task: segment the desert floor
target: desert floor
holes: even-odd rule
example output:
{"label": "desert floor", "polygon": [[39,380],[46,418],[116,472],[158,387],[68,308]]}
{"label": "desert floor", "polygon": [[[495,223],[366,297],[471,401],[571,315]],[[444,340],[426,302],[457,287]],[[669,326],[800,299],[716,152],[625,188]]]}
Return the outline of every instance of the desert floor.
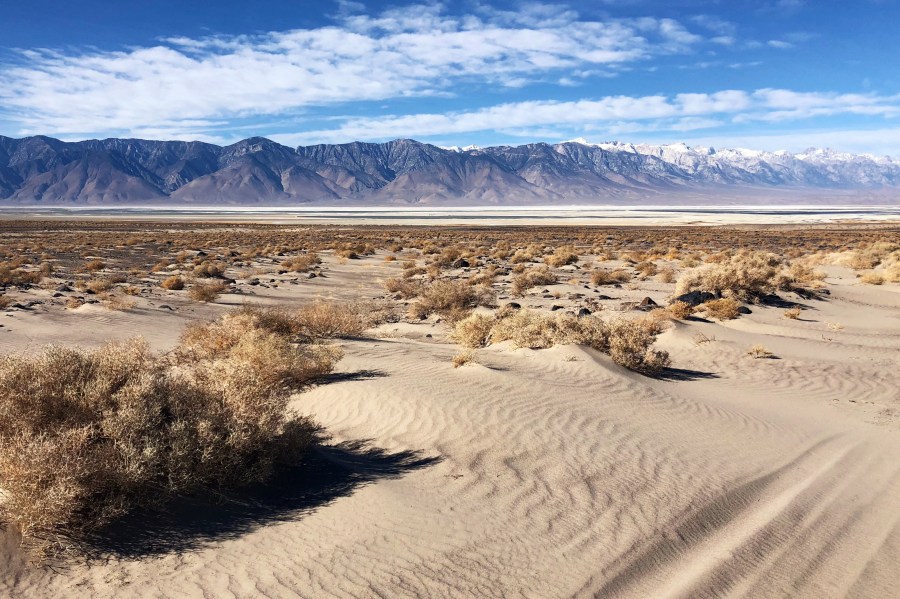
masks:
{"label": "desert floor", "polygon": [[[592,349],[570,345],[541,350],[511,349],[506,343],[478,349],[476,362],[454,369],[450,359],[459,352],[441,318],[381,323],[359,338],[341,340],[346,355],[330,379],[296,396],[295,405],[324,425],[332,437],[299,467],[235,505],[174,505],[168,517],[123,522],[120,542],[104,561],[52,569],[28,565],[10,528],[0,549],[0,595],[12,597],[808,597],[890,597],[900,588],[900,284],[864,285],[847,266],[823,265],[827,295],[815,300],[784,294],[804,307],[798,319],[785,318],[783,306],[751,305],[751,313],[734,320],[674,319],[656,343],[672,356],[672,368],[653,377],[626,370]],[[27,351],[48,343],[95,346],[107,340],[142,335],[157,349],[170,348],[185,325],[250,301],[265,305],[290,305],[311,299],[376,301],[385,298],[383,282],[401,271],[380,249],[373,255],[344,261],[322,250],[321,276],[268,273],[209,304],[192,302],[181,292],[147,286],[128,310],[111,310],[96,303],[68,309],[52,287],[6,291],[20,306],[0,311],[0,353]],[[605,310],[629,311],[646,296],[665,306],[674,286],[651,277],[615,287],[587,286],[582,262],[560,268],[561,281],[513,299],[500,290],[499,305],[514,300],[535,308],[575,310],[589,298]],[[746,352],[760,343],[775,357],[757,360]]]}

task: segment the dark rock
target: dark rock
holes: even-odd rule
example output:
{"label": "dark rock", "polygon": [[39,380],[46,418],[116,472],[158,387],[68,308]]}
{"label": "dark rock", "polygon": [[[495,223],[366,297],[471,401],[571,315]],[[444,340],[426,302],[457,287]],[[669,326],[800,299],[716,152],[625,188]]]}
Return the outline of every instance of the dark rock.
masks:
{"label": "dark rock", "polygon": [[741,314],[752,314],[752,310],[745,306],[740,306],[737,311]]}
{"label": "dark rock", "polygon": [[424,336],[427,338],[433,338],[433,335],[429,333]]}
{"label": "dark rock", "polygon": [[52,297],[56,298],[63,297],[63,293],[57,292],[53,294]]}
{"label": "dark rock", "polygon": [[201,250],[198,250],[196,256],[199,257],[205,257],[208,255],[205,251]]}
{"label": "dark rock", "polygon": [[646,297],[638,304],[638,308],[644,310],[649,310],[659,305],[650,297]]}
{"label": "dark rock", "polygon": [[175,310],[170,306],[165,304],[163,305],[158,306],[158,309],[163,310],[163,309],[173,311]]}
{"label": "dark rock", "polygon": [[591,315],[593,313],[587,308],[580,308],[577,314],[578,317],[583,317]]}
{"label": "dark rock", "polygon": [[57,286],[55,290],[56,292],[63,293],[71,292],[72,290],[68,285],[62,284],[58,286]]}
{"label": "dark rock", "polygon": [[610,296],[604,294],[600,294],[596,296],[595,295],[595,299],[600,300],[608,300],[615,299]]}
{"label": "dark rock", "polygon": [[672,301],[673,303],[677,301],[683,302],[691,306],[695,307],[708,301],[716,299],[716,295],[712,293],[701,291],[692,291],[674,298]]}
{"label": "dark rock", "polygon": [[549,309],[552,311],[557,311],[563,309],[563,306],[558,305],[554,305]]}
{"label": "dark rock", "polygon": [[510,302],[506,304],[506,307],[517,310],[521,309],[521,305],[519,303],[515,302]]}
{"label": "dark rock", "polygon": [[309,272],[307,275],[307,278],[310,279],[316,278],[318,276],[317,274],[313,272]]}
{"label": "dark rock", "polygon": [[260,283],[259,279],[255,278],[250,280],[246,283],[249,285],[254,286],[260,285]]}
{"label": "dark rock", "polygon": [[452,269],[453,268],[466,268],[470,266],[470,263],[466,260],[462,258],[460,258],[456,260],[451,264]]}

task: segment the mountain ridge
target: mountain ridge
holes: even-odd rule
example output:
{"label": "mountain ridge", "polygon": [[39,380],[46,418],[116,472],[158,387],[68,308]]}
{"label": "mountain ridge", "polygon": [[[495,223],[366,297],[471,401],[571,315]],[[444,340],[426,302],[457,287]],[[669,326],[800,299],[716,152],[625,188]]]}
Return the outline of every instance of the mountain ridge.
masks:
{"label": "mountain ridge", "polygon": [[43,135],[16,139],[0,135],[0,206],[185,205],[291,206],[304,204],[427,205],[482,204],[500,205],[646,203],[675,203],[721,199],[738,202],[760,197],[783,199],[811,198],[894,203],[900,196],[900,159],[843,153],[825,149],[810,149],[799,153],[693,147],[683,144],[654,145],[617,142],[589,143],[582,138],[554,144],[540,142],[515,146],[445,148],[407,138],[380,143],[356,142],[289,147],[263,137],[253,137],[225,146],[195,141],[162,141],[120,138],[66,142]]}

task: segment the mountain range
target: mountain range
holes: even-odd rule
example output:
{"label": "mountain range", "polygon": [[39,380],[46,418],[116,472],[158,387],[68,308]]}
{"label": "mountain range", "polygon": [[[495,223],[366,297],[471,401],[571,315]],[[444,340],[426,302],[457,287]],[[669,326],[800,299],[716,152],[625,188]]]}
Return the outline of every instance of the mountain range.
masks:
{"label": "mountain range", "polygon": [[896,203],[900,197],[900,159],[813,149],[799,153],[703,148],[677,144],[655,146],[614,142],[593,144],[580,139],[556,144],[538,143],[516,146],[445,148],[408,139],[377,143],[323,144],[293,148],[256,136],[224,147],[202,142],[113,139],[66,142],[41,135],[19,139],[0,136],[0,206],[192,206],[393,205],[400,204],[445,205],[659,204],[771,201]]}

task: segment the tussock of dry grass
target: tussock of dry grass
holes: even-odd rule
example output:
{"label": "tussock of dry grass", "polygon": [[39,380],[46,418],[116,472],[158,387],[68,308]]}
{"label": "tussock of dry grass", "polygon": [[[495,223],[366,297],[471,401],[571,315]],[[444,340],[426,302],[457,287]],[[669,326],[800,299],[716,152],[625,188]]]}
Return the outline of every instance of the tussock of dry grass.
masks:
{"label": "tussock of dry grass", "polygon": [[823,275],[800,264],[787,266],[780,257],[773,253],[743,251],[732,256],[716,255],[714,261],[683,273],[676,283],[675,294],[678,295],[696,290],[744,299],[781,290],[791,290],[796,288],[817,286]]}
{"label": "tussock of dry grass", "polygon": [[157,356],[140,339],[110,344],[93,351],[48,347],[33,355],[0,357],[0,483],[5,495],[0,516],[20,529],[24,541],[38,560],[66,553],[78,554],[81,542],[92,532],[135,508],[162,502],[174,495],[251,484],[268,478],[279,461],[296,458],[314,439],[317,428],[310,420],[287,411],[289,392],[331,371],[340,354],[339,349],[316,343],[296,343],[283,333],[278,317],[268,321],[261,311],[245,310],[228,314],[216,322],[191,326],[171,353]]}
{"label": "tussock of dry grass", "polygon": [[552,315],[524,309],[512,311],[498,311],[496,315],[474,314],[457,323],[451,334],[452,339],[469,348],[483,347],[497,342],[510,341],[516,347],[539,349],[570,343],[586,345],[610,355],[616,363],[634,370],[649,372],[657,371],[669,365],[669,358],[666,352],[655,350],[651,347],[664,325],[656,318],[621,319],[608,322],[596,316],[576,317],[562,314]]}
{"label": "tussock of dry grass", "polygon": [[574,246],[567,245],[556,249],[554,253],[544,258],[544,262],[550,266],[557,267],[576,263],[580,257],[575,250]]}
{"label": "tussock of dry grass", "polygon": [[173,275],[163,280],[160,284],[161,287],[167,290],[180,290],[184,289],[185,285],[185,281],[182,277],[177,275]]}
{"label": "tussock of dry grass", "polygon": [[609,285],[626,283],[632,279],[631,274],[622,269],[609,270],[605,269],[596,269],[591,274],[591,284],[596,286],[603,285]]}
{"label": "tussock of dry grass", "polygon": [[737,318],[740,314],[739,309],[742,305],[732,297],[711,300],[703,303],[700,307],[706,311],[707,316],[720,320],[729,320]]}
{"label": "tussock of dry grass", "polygon": [[281,262],[281,267],[289,271],[296,272],[307,272],[322,262],[317,253],[310,253],[288,259]]}
{"label": "tussock of dry grass", "polygon": [[527,269],[513,277],[511,291],[513,295],[521,296],[529,289],[540,286],[555,284],[558,280],[557,275],[544,266]]}
{"label": "tussock of dry grass", "polygon": [[495,301],[495,294],[490,288],[478,285],[473,286],[464,280],[438,280],[425,287],[421,293],[420,298],[413,307],[414,313],[421,317],[435,312],[445,315],[458,314],[462,311],[470,310],[478,306],[493,306]]}
{"label": "tussock of dry grass", "polygon": [[215,301],[218,297],[227,287],[222,281],[215,281],[208,283],[196,283],[191,286],[188,292],[189,297],[195,301],[209,303]]}

